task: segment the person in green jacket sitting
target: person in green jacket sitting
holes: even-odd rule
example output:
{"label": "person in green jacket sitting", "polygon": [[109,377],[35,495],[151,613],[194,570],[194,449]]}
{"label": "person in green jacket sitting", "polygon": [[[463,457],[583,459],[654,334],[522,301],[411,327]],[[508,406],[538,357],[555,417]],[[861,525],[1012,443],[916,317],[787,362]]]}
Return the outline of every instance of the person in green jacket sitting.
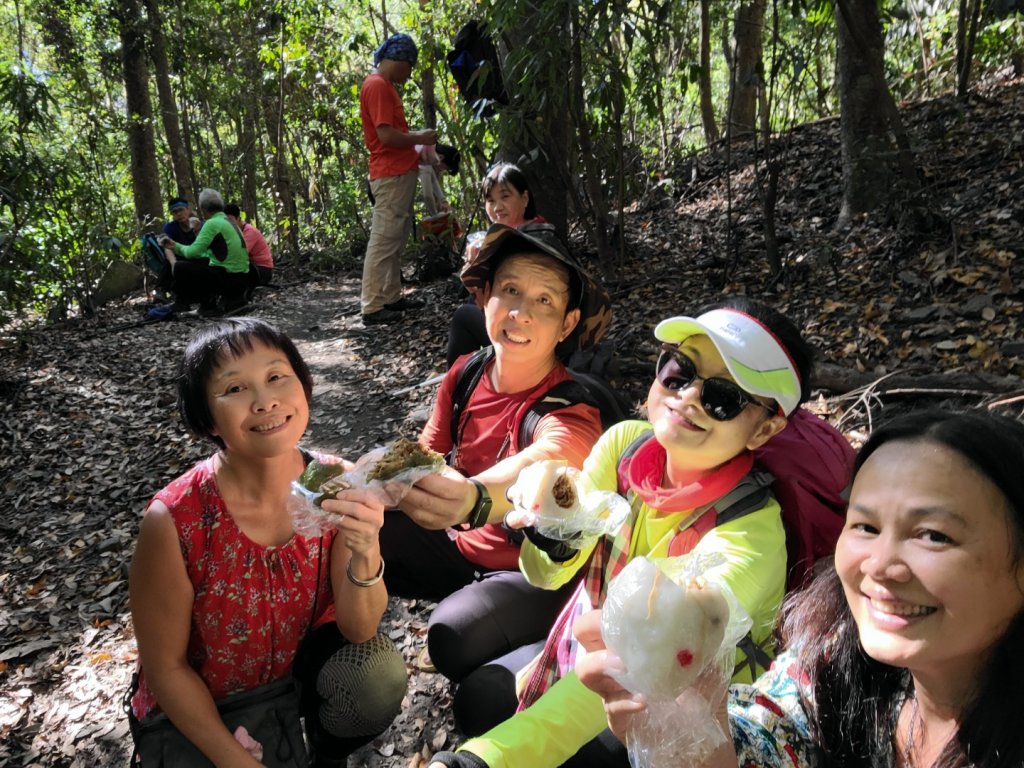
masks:
{"label": "person in green jacket sitting", "polygon": [[174,301],[170,312],[188,311],[193,303],[199,303],[201,314],[215,314],[219,312],[218,299],[222,300],[224,310],[229,312],[243,306],[249,267],[249,259],[242,235],[224,214],[224,199],[216,190],[205,188],[199,194],[198,203],[204,219],[202,227],[191,245],[182,245],[165,236],[161,240],[168,259],[172,266]]}

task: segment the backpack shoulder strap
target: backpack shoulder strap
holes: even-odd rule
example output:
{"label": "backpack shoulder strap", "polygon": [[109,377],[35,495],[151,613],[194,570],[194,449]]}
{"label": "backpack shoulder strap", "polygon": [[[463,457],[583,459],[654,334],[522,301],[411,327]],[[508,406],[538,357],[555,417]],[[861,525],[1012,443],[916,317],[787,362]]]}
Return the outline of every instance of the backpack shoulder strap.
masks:
{"label": "backpack shoulder strap", "polygon": [[732,490],[710,505],[716,512],[716,526],[742,517],[763,507],[771,495],[771,489],[775,479],[770,473],[758,470],[752,470]]}
{"label": "backpack shoulder strap", "polygon": [[471,394],[478,384],[482,376],[487,363],[494,357],[494,348],[490,346],[473,353],[458,372],[455,385],[452,394],[452,399],[450,423],[450,435],[453,446],[458,440],[460,421]]}
{"label": "backpack shoulder strap", "polygon": [[521,418],[516,434],[517,438],[517,451],[533,443],[535,437],[535,432],[542,418],[555,411],[581,403],[586,403],[596,408],[596,404],[586,388],[578,382],[571,379],[567,379],[552,386],[544,395],[533,402]]}
{"label": "backpack shoulder strap", "polygon": [[628,484],[626,480],[624,463],[635,455],[642,445],[654,437],[653,429],[644,432],[629,443],[619,458],[617,466],[617,491],[619,495],[626,497],[629,490]]}

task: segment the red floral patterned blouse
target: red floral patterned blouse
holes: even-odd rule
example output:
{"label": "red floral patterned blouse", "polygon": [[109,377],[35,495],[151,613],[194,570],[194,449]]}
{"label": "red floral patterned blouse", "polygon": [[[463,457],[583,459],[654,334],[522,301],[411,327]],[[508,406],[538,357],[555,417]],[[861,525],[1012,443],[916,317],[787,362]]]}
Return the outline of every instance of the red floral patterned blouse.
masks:
{"label": "red floral patterned blouse", "polygon": [[[296,535],[283,546],[264,546],[254,543],[237,527],[220,494],[214,470],[213,456],[199,463],[154,496],[171,511],[189,578],[195,593],[187,657],[216,699],[268,683],[289,674],[299,645],[309,627],[314,603],[319,617],[318,625],[334,618],[333,597],[330,580],[330,554],[334,530],[313,539]],[[133,713],[140,719],[158,707],[141,670],[139,688],[132,700]]]}

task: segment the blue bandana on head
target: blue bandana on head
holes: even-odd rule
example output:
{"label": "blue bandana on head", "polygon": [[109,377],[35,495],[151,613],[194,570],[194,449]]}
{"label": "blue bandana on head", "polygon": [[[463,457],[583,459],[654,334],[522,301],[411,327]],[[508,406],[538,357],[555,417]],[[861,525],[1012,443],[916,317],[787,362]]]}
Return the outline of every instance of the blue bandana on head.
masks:
{"label": "blue bandana on head", "polygon": [[375,50],[373,62],[377,67],[382,59],[407,62],[415,66],[418,56],[418,50],[416,44],[409,35],[402,33],[396,33],[389,37]]}

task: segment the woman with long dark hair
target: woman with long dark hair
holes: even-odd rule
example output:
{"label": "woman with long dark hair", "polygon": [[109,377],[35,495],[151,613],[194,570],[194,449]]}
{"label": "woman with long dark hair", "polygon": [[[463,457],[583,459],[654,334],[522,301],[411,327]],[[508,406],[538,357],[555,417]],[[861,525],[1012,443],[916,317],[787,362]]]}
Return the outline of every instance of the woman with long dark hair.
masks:
{"label": "woman with long dark hair", "polygon": [[[788,603],[782,627],[787,650],[753,686],[733,686],[720,718],[734,737],[706,765],[940,768],[998,768],[1024,765],[1024,735],[1017,708],[1024,672],[1024,534],[1024,425],[1011,419],[979,413],[959,414],[931,411],[900,418],[875,432],[858,455],[846,525],[837,546],[835,563]],[[592,651],[578,669],[585,684],[602,694],[613,733],[625,734],[630,718],[646,704],[622,689],[606,674],[613,659],[601,648],[593,614],[582,631]]]}

